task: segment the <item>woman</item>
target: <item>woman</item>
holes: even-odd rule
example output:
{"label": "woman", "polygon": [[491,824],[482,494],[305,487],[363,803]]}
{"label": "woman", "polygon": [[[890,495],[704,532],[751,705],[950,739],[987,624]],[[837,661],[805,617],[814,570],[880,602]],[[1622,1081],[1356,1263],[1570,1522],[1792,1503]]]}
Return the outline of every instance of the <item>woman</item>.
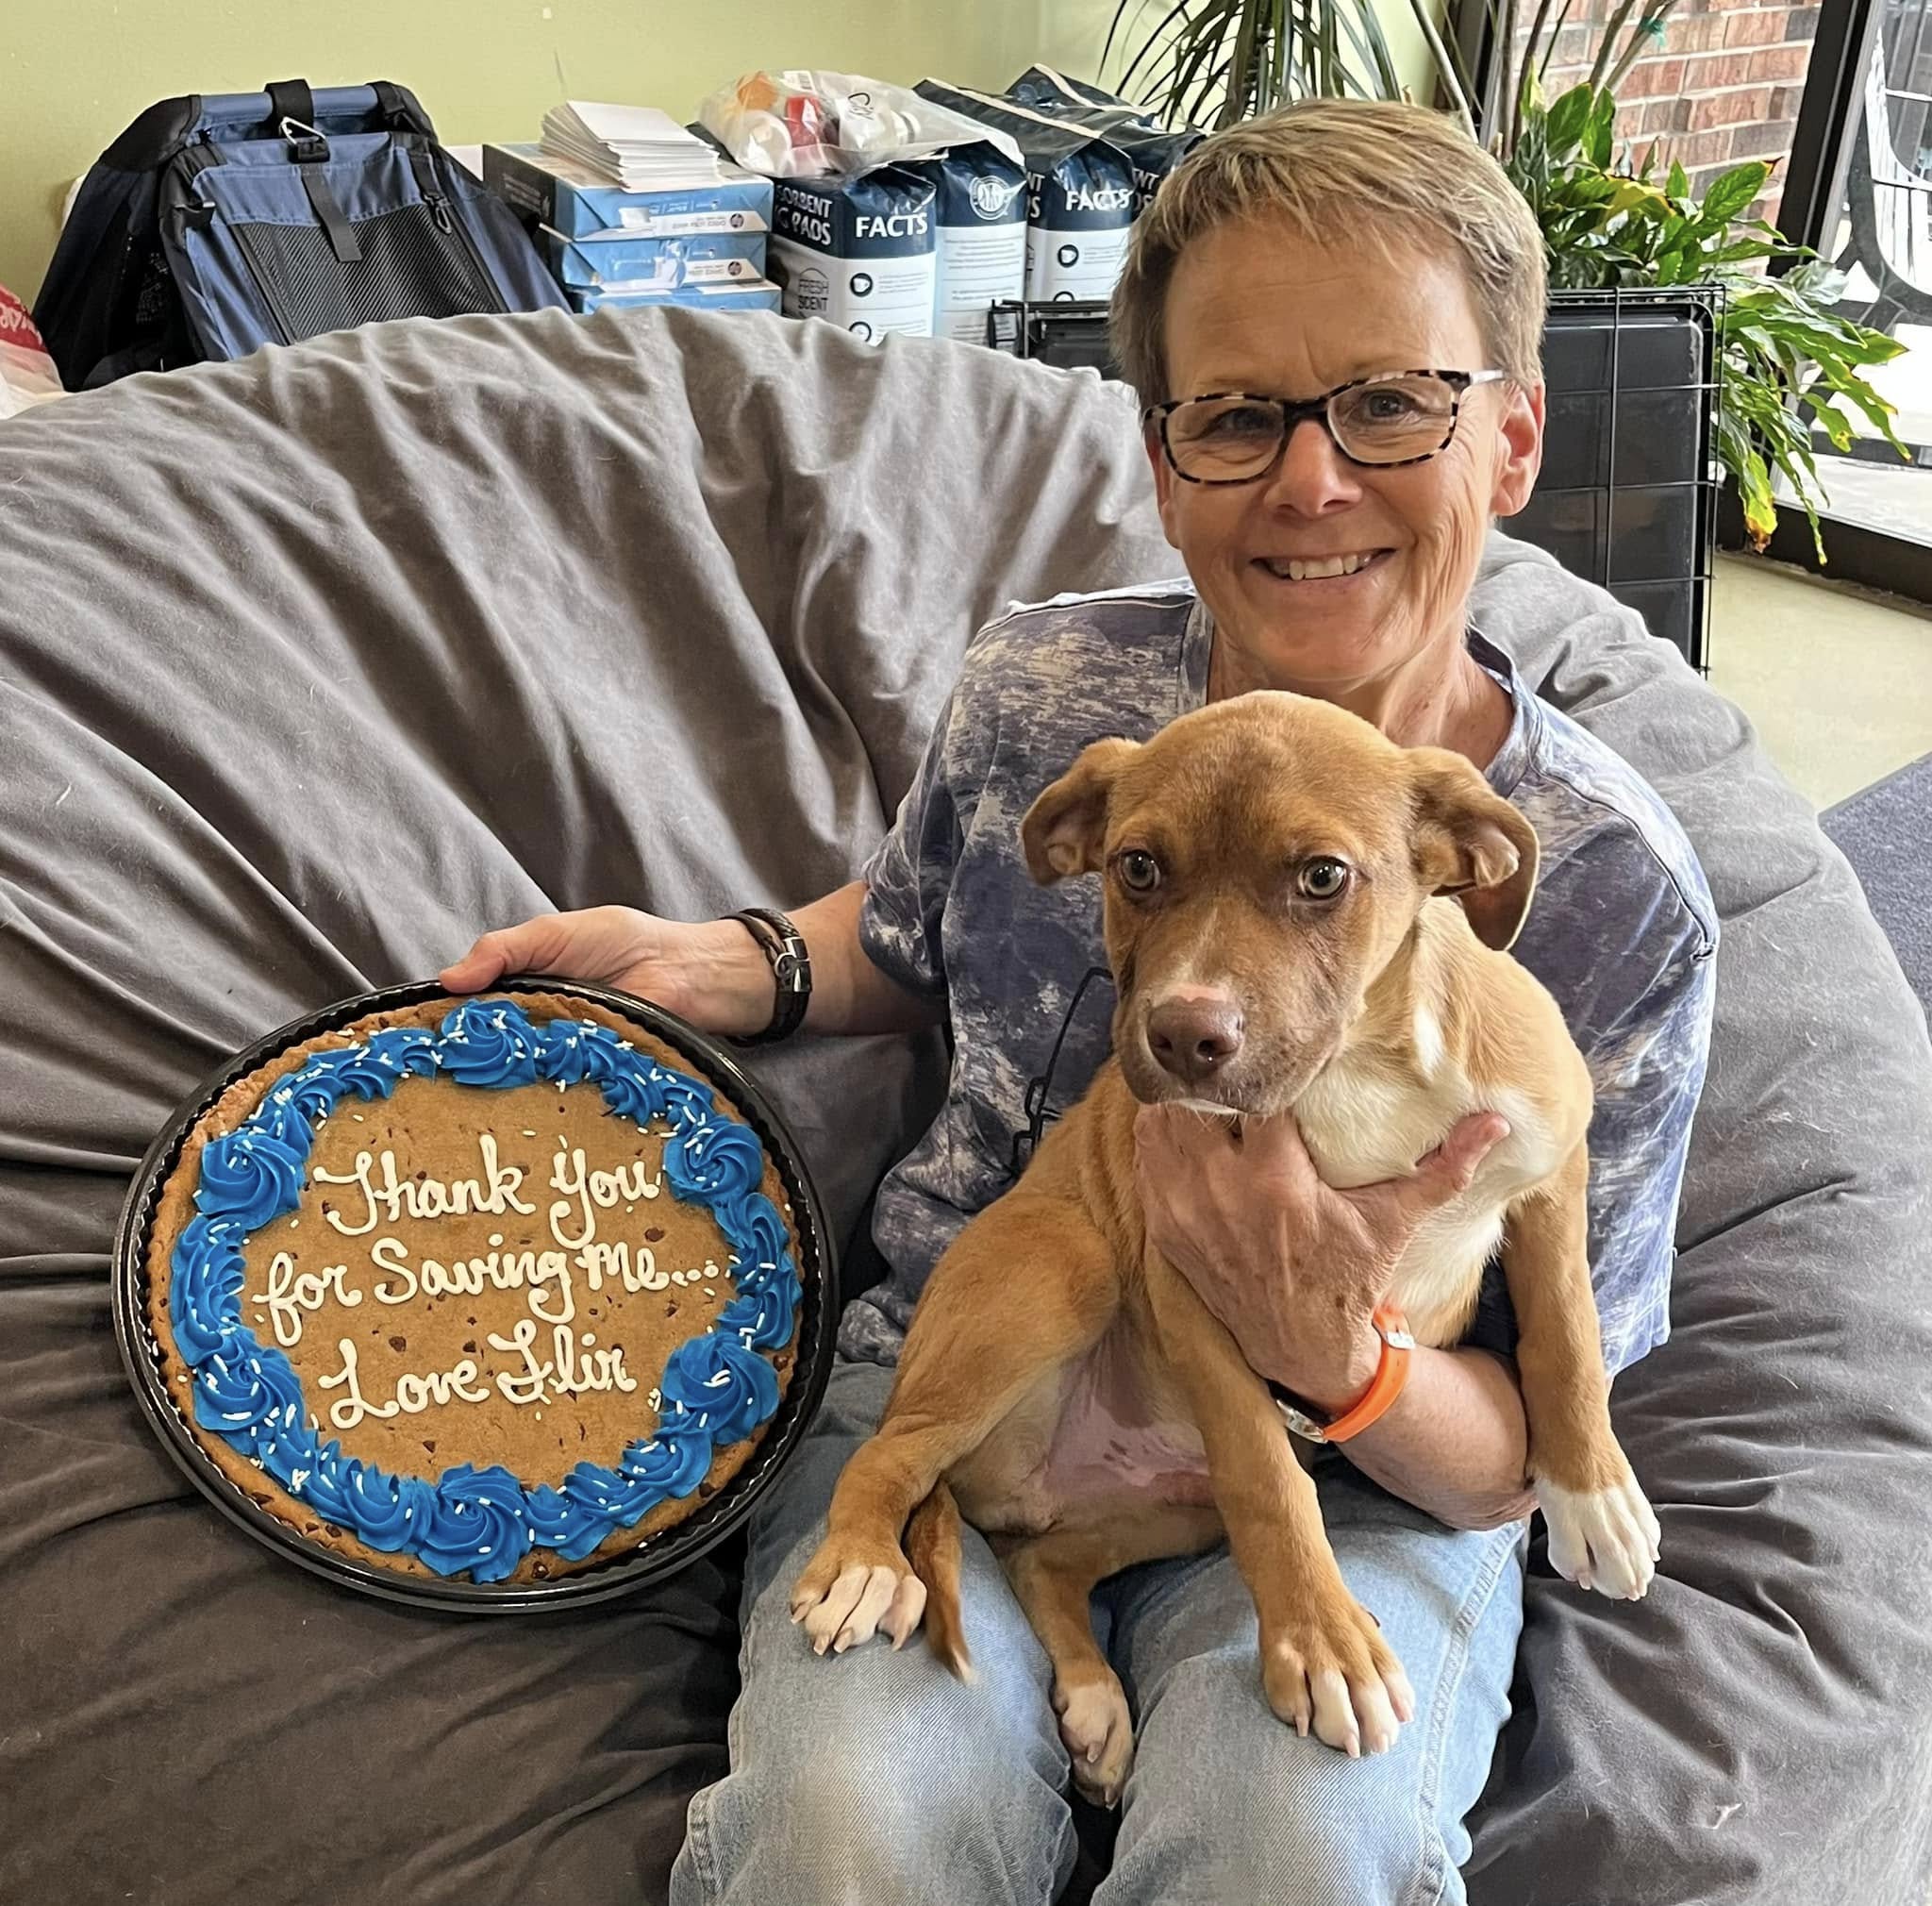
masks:
{"label": "woman", "polygon": [[[951,1023],[956,1060],[944,1112],[879,1193],[874,1234],[893,1276],[848,1309],[825,1409],[752,1533],[745,1585],[744,1694],[732,1718],[732,1773],[694,1800],[672,1893],[679,1903],[1051,1899],[1072,1866],[1073,1832],[1044,1661],[985,1545],[969,1533],[963,1597],[981,1679],[961,1687],[917,1647],[815,1659],[785,1607],[841,1465],[883,1409],[891,1362],[924,1276],[966,1218],[1012,1183],[1043,1123],[1075,1098],[1105,1054],[1112,999],[1100,949],[1097,882],[1034,888],[1019,858],[1018,823],[1029,801],[1097,735],[1143,736],[1202,701],[1270,686],[1327,697],[1405,743],[1457,748],[1532,819],[1543,846],[1542,888],[1516,952],[1555,994],[1596,1076],[1591,1258],[1612,1371],[1663,1338],[1675,1198],[1707,1044],[1714,914],[1690,848],[1656,796],[1611,753],[1536,700],[1464,612],[1487,526],[1526,501],[1541,460],[1543,273],[1538,228],[1496,165],[1444,121],[1413,107],[1319,101],[1216,136],[1176,171],[1139,226],[1113,312],[1122,360],[1148,408],[1146,438],[1163,520],[1188,580],[1012,612],[976,640],[894,829],[857,882],[797,911],[812,978],[805,1026],[829,1034]],[[1102,1902],[1460,1899],[1465,1827],[1507,1710],[1524,1556],[1524,1425],[1500,1291],[1463,1347],[1417,1353],[1395,1405],[1319,1467],[1324,1517],[1350,1587],[1381,1622],[1414,1685],[1414,1719],[1398,1730],[1356,1700],[1369,1759],[1351,1760],[1281,1725],[1262,1699],[1252,1604],[1225,1551],[1126,1571],[1096,1594],[1096,1617],[1138,1713],[1140,1750]],[[1153,1234],[1273,1381],[1330,1420],[1362,1396],[1380,1354],[1368,1313],[1417,1213],[1464,1182],[1499,1126],[1478,1114],[1403,1182],[1337,1194],[1315,1178],[1291,1119],[1251,1133],[1241,1150],[1186,1117],[1141,1113],[1141,1186]],[[443,980],[468,990],[519,969],[599,980],[651,996],[711,1031],[752,1036],[790,1017],[758,931],[736,920],[685,926],[608,907],[485,935]]]}

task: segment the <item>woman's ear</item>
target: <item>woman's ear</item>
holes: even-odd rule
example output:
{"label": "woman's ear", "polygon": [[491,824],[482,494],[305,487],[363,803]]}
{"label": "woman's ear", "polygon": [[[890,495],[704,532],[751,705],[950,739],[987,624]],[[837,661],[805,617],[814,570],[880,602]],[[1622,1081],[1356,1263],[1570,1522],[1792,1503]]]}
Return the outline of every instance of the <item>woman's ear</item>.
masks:
{"label": "woman's ear", "polygon": [[1113,778],[1126,761],[1138,752],[1141,744],[1123,739],[1108,739],[1091,744],[1082,751],[1073,767],[1037,798],[1022,822],[1022,843],[1029,874],[1041,885],[1098,869],[1102,863],[1108,807]]}
{"label": "woman's ear", "polygon": [[1545,420],[1545,393],[1541,383],[1524,387],[1510,383],[1497,386],[1503,407],[1497,426],[1497,458],[1493,475],[1491,502],[1491,515],[1505,518],[1515,515],[1528,503],[1541,467]]}
{"label": "woman's ear", "polygon": [[1158,425],[1146,425],[1142,431],[1143,447],[1150,462],[1155,488],[1158,513],[1169,543],[1178,550],[1180,546],[1175,515],[1175,478],[1166,457]]}
{"label": "woman's ear", "polygon": [[1413,803],[1413,858],[1418,878],[1427,893],[1456,896],[1483,945],[1505,951],[1515,942],[1529,909],[1539,867],[1539,843],[1533,828],[1512,805],[1496,794],[1470,761],[1447,749],[1421,748],[1410,751]]}

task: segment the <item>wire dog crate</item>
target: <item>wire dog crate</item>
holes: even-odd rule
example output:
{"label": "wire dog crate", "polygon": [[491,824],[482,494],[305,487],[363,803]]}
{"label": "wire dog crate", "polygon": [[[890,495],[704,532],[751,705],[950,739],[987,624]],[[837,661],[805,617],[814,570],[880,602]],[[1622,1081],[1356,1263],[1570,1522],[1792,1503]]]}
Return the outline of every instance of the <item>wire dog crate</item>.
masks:
{"label": "wire dog crate", "polygon": [[1528,506],[1507,525],[1510,532],[1549,551],[1573,573],[1595,581],[1642,614],[1653,633],[1670,639],[1699,670],[1707,670],[1719,483],[1715,454],[1723,291],[1712,287],[1553,293],[1543,340],[1547,412],[1543,468]]}
{"label": "wire dog crate", "polygon": [[[1550,552],[1574,574],[1599,583],[1643,616],[1652,632],[1674,643],[1696,668],[1706,670],[1719,488],[1715,456],[1723,292],[1714,286],[1553,293],[1543,340],[1548,414],[1542,472],[1529,505],[1507,525],[1510,533]],[[1105,302],[997,303],[989,314],[988,343],[1012,355],[1120,376],[1108,351]]]}

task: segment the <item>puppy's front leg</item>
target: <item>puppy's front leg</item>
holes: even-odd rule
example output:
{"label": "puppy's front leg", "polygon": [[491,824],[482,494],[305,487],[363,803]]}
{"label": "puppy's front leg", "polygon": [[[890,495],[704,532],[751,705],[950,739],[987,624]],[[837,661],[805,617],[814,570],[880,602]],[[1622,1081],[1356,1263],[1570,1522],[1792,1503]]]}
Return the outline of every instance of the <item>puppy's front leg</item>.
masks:
{"label": "puppy's front leg", "polygon": [[1502,1258],[1520,1333],[1516,1359],[1529,1432],[1529,1472],[1549,1528],[1551,1563],[1562,1576],[1615,1598],[1639,1599],[1653,1578],[1661,1531],[1611,1428],[1599,1326],[1588,1259],[1587,1150],[1581,1143],[1557,1173],[1510,1209]]}
{"label": "puppy's front leg", "polygon": [[1276,1715],[1352,1756],[1387,1749],[1414,1712],[1414,1697],[1402,1666],[1344,1583],[1324,1528],[1314,1483],[1297,1459],[1271,1396],[1232,1338],[1181,1274],[1150,1249],[1146,1265],[1147,1296],[1158,1329],[1158,1346],[1178,1378],[1205,1445],[1215,1499],[1225,1523],[1234,1557],[1257,1604],[1264,1689]]}

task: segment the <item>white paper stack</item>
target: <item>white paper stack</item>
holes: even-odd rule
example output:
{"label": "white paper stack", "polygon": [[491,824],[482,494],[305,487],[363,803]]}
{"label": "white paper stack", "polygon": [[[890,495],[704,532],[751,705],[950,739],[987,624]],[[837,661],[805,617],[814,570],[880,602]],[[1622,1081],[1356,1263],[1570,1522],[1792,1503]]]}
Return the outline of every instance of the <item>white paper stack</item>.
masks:
{"label": "white paper stack", "polygon": [[583,165],[629,192],[667,183],[708,183],[722,177],[716,149],[677,125],[668,113],[655,108],[574,100],[546,112],[541,126],[542,150]]}

